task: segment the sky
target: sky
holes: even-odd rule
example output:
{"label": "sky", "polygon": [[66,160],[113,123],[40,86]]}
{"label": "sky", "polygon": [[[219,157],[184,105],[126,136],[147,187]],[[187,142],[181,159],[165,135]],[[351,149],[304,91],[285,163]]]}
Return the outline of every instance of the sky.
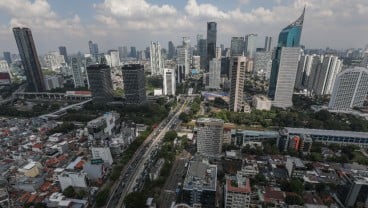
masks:
{"label": "sky", "polygon": [[5,51],[17,52],[16,46],[11,27],[22,26],[31,28],[38,52],[40,54],[58,50],[58,46],[67,46],[68,53],[83,52],[88,52],[88,40],[98,43],[101,52],[117,48],[122,45],[135,46],[140,50],[146,48],[151,41],[159,41],[163,47],[167,48],[168,41],[172,40],[176,46],[181,44],[182,37],[190,37],[192,46],[196,44],[196,34],[202,34],[206,38],[206,23],[212,21],[217,22],[217,43],[229,47],[231,37],[242,36],[252,33],[258,34],[258,47],[263,46],[265,36],[272,36],[275,43],[281,30],[300,16],[304,6],[306,6],[306,12],[301,42],[307,48],[324,48],[329,47],[338,49],[347,48],[363,48],[368,42],[367,38],[368,30],[368,0],[0,0],[0,52]]}

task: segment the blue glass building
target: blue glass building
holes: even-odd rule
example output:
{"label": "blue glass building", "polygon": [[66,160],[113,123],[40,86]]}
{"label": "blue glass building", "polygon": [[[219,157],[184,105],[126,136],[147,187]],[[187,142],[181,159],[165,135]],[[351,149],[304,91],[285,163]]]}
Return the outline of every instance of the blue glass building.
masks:
{"label": "blue glass building", "polygon": [[274,99],[275,95],[276,88],[279,69],[279,67],[281,56],[281,51],[282,47],[299,47],[300,45],[300,41],[302,30],[304,19],[305,11],[305,7],[302,14],[296,21],[295,21],[286,27],[281,31],[279,35],[277,47],[275,51],[274,59],[273,59],[271,72],[270,77],[270,83],[269,87],[268,96],[272,99]]}

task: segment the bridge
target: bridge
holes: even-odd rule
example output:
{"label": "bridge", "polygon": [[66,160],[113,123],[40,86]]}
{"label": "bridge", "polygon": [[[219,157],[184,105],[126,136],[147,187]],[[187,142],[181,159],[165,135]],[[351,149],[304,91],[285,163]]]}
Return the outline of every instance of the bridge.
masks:
{"label": "bridge", "polygon": [[67,101],[78,102],[91,99],[92,97],[90,93],[80,94],[74,93],[76,94],[68,93],[59,93],[39,92],[18,92],[16,93],[15,94],[16,98],[21,99],[27,100],[42,101]]}

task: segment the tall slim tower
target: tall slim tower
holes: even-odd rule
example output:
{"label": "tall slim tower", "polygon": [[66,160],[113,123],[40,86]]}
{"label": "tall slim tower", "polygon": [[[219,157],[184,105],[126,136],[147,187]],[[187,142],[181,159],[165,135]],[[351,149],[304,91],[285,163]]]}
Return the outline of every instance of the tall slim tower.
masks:
{"label": "tall slim tower", "polygon": [[4,53],[3,51],[3,56],[5,60],[6,60],[8,64],[11,64],[12,63],[11,54],[10,52],[5,51]]}
{"label": "tall slim tower", "polygon": [[249,34],[245,36],[245,53],[248,58],[254,58],[254,57],[256,50],[256,44],[257,34]]}
{"label": "tall slim tower", "polygon": [[41,92],[45,90],[44,76],[43,75],[37,53],[32,34],[31,30],[29,28],[25,28],[15,27],[13,30],[14,35],[17,45],[24,69],[27,80],[27,83],[30,91]]}
{"label": "tall slim tower", "polygon": [[151,42],[150,47],[150,55],[151,71],[151,75],[162,75],[163,73],[163,62],[161,54],[161,47],[159,43],[157,42]]}
{"label": "tall slim tower", "polygon": [[175,73],[174,69],[169,69],[165,68],[164,70],[163,83],[163,91],[164,95],[175,95],[176,87]]}
{"label": "tall slim tower", "polygon": [[265,39],[265,43],[264,50],[267,52],[271,51],[272,39],[272,37],[270,36],[266,36]]}
{"label": "tall slim tower", "polygon": [[216,57],[216,48],[217,30],[217,23],[215,22],[207,22],[207,63],[206,70],[210,69],[209,68],[209,61]]}
{"label": "tall slim tower", "polygon": [[79,58],[73,57],[72,56],[71,60],[72,76],[73,74],[74,87],[83,87],[85,86],[84,82],[84,78],[83,77],[81,65],[78,59]]}
{"label": "tall slim tower", "polygon": [[244,41],[244,37],[232,37],[231,40],[230,52],[231,56],[239,56],[243,55],[244,51],[245,42]]}
{"label": "tall slim tower", "polygon": [[231,84],[230,89],[230,103],[229,108],[231,111],[238,112],[243,110],[243,102],[244,92],[243,94],[244,87],[246,68],[247,58],[244,56],[239,56],[235,57],[231,57],[230,66],[230,80]]}
{"label": "tall slim tower", "polygon": [[292,106],[292,96],[294,88],[298,65],[298,62],[300,50],[300,41],[303,24],[304,20],[305,8],[304,9],[302,15],[294,22],[286,27],[280,32],[279,37],[278,44],[275,52],[275,56],[273,60],[270,78],[270,82],[268,94],[270,98],[274,101],[273,104],[274,106],[284,108]]}
{"label": "tall slim tower", "polygon": [[168,59],[170,59],[170,60],[174,58],[175,54],[175,47],[172,41],[169,41],[168,44]]}
{"label": "tall slim tower", "polygon": [[69,63],[67,52],[67,50],[65,46],[60,46],[59,49],[60,56],[61,54],[64,58],[64,61],[67,63]]}

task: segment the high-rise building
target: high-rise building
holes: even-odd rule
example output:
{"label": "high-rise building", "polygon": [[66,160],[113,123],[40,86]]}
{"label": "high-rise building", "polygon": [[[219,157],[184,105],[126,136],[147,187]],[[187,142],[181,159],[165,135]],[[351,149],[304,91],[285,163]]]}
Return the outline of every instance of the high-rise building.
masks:
{"label": "high-rise building", "polygon": [[315,82],[316,84],[314,89],[314,93],[318,95],[322,95],[331,94],[333,85],[335,81],[337,75],[342,69],[342,60],[341,60],[336,56],[330,55],[328,55],[323,58],[322,64],[320,70],[316,76],[317,81]]}
{"label": "high-rise building", "polygon": [[163,65],[163,60],[161,54],[161,47],[159,43],[157,42],[151,42],[150,47],[150,57],[151,71],[151,75],[162,75],[164,66]]}
{"label": "high-rise building", "polygon": [[79,58],[73,57],[72,56],[71,60],[72,76],[73,74],[74,87],[84,87],[85,85],[83,76],[82,69],[81,65],[78,59]]}
{"label": "high-rise building", "polygon": [[67,63],[69,63],[68,55],[67,54],[67,50],[65,46],[60,46],[59,49],[59,54],[63,56],[64,57],[64,61]]}
{"label": "high-rise building", "polygon": [[213,89],[220,89],[221,79],[221,60],[215,58],[211,60],[209,65],[208,80],[208,84],[206,87],[206,88]]}
{"label": "high-rise building", "polygon": [[354,68],[346,69],[337,75],[333,89],[333,90],[329,104],[329,109],[336,111],[349,111],[356,107],[362,107],[367,96],[368,90],[368,69],[361,67],[356,67]]}
{"label": "high-rise building", "polygon": [[223,130],[224,121],[220,119],[210,118],[199,118],[196,123],[197,131],[197,152],[202,155],[209,157],[217,157],[221,154],[222,150]]}
{"label": "high-rise building", "polygon": [[368,179],[362,174],[357,173],[356,175],[352,175],[355,173],[348,174],[350,173],[342,173],[339,182],[340,185],[337,188],[337,194],[336,194],[339,199],[345,206],[346,207],[367,207],[368,205]]}
{"label": "high-rise building", "polygon": [[93,59],[95,60],[93,61],[98,61],[99,53],[98,45],[97,43],[93,43],[91,40],[87,43],[89,44],[89,48],[90,54],[91,54]]}
{"label": "high-rise building", "polygon": [[217,23],[215,22],[207,22],[207,57],[206,70],[208,70],[209,66],[209,61],[216,57],[216,49],[217,31]]}
{"label": "high-rise building", "polygon": [[21,28],[17,27],[13,29],[14,36],[17,44],[22,63],[27,80],[28,88],[30,91],[41,92],[45,90],[44,76],[43,75],[37,53],[32,34],[31,30],[28,28]]}
{"label": "high-rise building", "polygon": [[41,62],[43,67],[46,67],[53,71],[54,71],[61,68],[65,63],[64,56],[62,55],[58,52],[54,51],[55,52],[49,52],[44,56],[43,61],[44,62]]}
{"label": "high-rise building", "polygon": [[257,34],[249,34],[247,35],[246,35],[244,40],[245,44],[245,55],[249,58],[254,58],[254,57],[256,50],[256,46]]}
{"label": "high-rise building", "polygon": [[247,58],[244,56],[238,56],[236,57],[232,57],[230,61],[230,101],[229,108],[231,111],[238,112],[243,111],[244,99],[243,100],[244,94],[244,87],[246,68]]}
{"label": "high-rise building", "polygon": [[128,53],[127,46],[120,46],[119,48],[118,46],[120,61],[121,61],[126,58],[128,57]]}
{"label": "high-rise building", "polygon": [[174,69],[169,69],[165,68],[164,70],[163,85],[163,91],[164,95],[175,95],[176,91],[176,86],[175,73]]}
{"label": "high-rise building", "polygon": [[200,68],[200,56],[192,56],[192,69],[196,69],[199,70]]}
{"label": "high-rise building", "polygon": [[130,53],[130,57],[135,58],[137,58],[137,52],[136,47],[131,47]]}
{"label": "high-rise building", "polygon": [[6,60],[8,64],[11,64],[12,63],[11,54],[10,52],[5,51],[4,53],[3,51],[3,56],[5,60]]}
{"label": "high-rise building", "polygon": [[272,65],[272,53],[270,52],[264,51],[266,52],[257,52],[255,53],[254,64],[254,74],[255,74],[260,77],[263,77],[268,80],[269,79]]}
{"label": "high-rise building", "polygon": [[196,161],[190,161],[188,164],[188,168],[186,176],[183,183],[183,202],[193,207],[211,208],[216,207],[216,198],[217,176],[217,166],[202,162]]}
{"label": "high-rise building", "polygon": [[231,56],[240,56],[244,54],[244,45],[245,47],[244,37],[232,37],[231,41],[230,52]]}
{"label": "high-rise building", "polygon": [[124,65],[122,68],[123,78],[124,88],[126,103],[131,104],[140,104],[146,101],[145,80],[144,70],[144,66],[139,64],[130,64],[128,65]]}
{"label": "high-rise building", "polygon": [[174,58],[175,56],[175,47],[172,41],[169,41],[168,44],[168,59],[170,59],[170,60]]}
{"label": "high-rise building", "polygon": [[111,50],[107,53],[110,55],[111,61],[111,67],[116,67],[120,65],[119,51],[115,50]]}
{"label": "high-rise building", "polygon": [[92,65],[87,66],[87,73],[89,82],[89,86],[92,94],[92,96],[95,102],[106,103],[107,101],[111,101],[113,98],[113,87],[112,83],[110,67],[108,65],[104,64],[96,64]]}
{"label": "high-rise building", "polygon": [[284,108],[292,106],[292,96],[294,88],[298,64],[300,49],[300,40],[304,19],[305,10],[304,8],[302,15],[294,22],[286,27],[280,32],[279,37],[278,44],[275,52],[275,56],[272,63],[272,67],[270,77],[270,81],[268,94],[270,98],[274,101],[273,104],[274,106]]}
{"label": "high-rise building", "polygon": [[183,45],[177,47],[177,60],[176,77],[177,83],[182,83],[182,81],[186,79],[188,74],[189,74],[190,68],[190,58],[189,51],[186,44],[183,43]]}
{"label": "high-rise building", "polygon": [[225,204],[224,208],[250,208],[251,192],[250,180],[243,175],[239,170],[236,176],[228,176],[226,180],[224,195]]}
{"label": "high-rise building", "polygon": [[264,49],[266,52],[270,52],[271,50],[272,41],[272,37],[270,36],[266,36],[265,39],[265,44]]}
{"label": "high-rise building", "polygon": [[200,39],[198,43],[198,53],[200,57],[200,69],[205,69],[207,60],[207,40],[205,39]]}

